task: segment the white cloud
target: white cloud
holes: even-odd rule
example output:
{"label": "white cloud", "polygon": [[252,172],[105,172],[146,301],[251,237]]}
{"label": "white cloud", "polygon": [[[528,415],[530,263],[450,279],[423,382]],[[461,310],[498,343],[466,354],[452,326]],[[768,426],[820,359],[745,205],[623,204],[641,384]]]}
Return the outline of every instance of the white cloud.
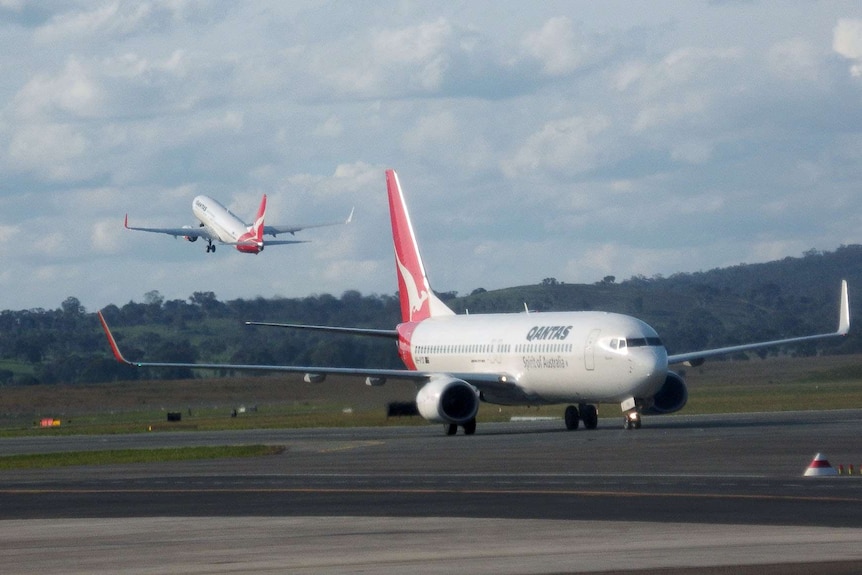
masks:
{"label": "white cloud", "polygon": [[73,40],[85,40],[94,36],[111,37],[141,33],[159,28],[170,19],[174,8],[183,2],[105,2],[97,6],[87,5],[87,9],[78,11],[74,10],[57,14],[48,22],[36,30],[34,38],[38,43],[49,44]]}
{"label": "white cloud", "polygon": [[344,130],[341,120],[336,115],[330,115],[325,121],[317,126],[314,131],[315,135],[333,138],[341,136]]}
{"label": "white cloud", "polygon": [[686,162],[692,164],[704,164],[708,162],[713,152],[713,146],[710,142],[693,140],[682,141],[672,147],[670,151],[670,156],[672,160]]}
{"label": "white cloud", "polygon": [[818,80],[823,63],[814,45],[809,41],[803,38],[794,38],[777,43],[768,50],[767,60],[774,73],[789,80],[803,80],[814,81]]}
{"label": "white cloud", "polygon": [[[170,299],[208,288],[225,297],[339,293],[349,288],[388,294],[395,290],[383,169],[398,168],[437,289],[462,291],[536,282],[553,275],[562,281],[596,281],[605,275],[666,274],[850,243],[858,236],[861,175],[858,149],[862,127],[856,78],[862,59],[859,3],[788,3],[777,13],[770,4],[671,1],[636,10],[624,2],[527,4],[502,2],[439,3],[205,2],[179,0],[87,3],[75,1],[31,6],[7,2],[0,46],[0,159],[5,178],[0,192],[0,238],[34,228],[50,230],[43,249],[4,251],[4,265],[19,272],[0,276],[7,307],[53,306],[74,294],[90,309],[160,291]],[[255,259],[224,248],[209,256],[196,244],[122,230],[123,213],[141,225],[192,225],[189,203],[196,193],[209,193],[246,216],[266,192],[273,224],[342,219],[356,205],[354,224],[297,234],[312,243],[268,250]],[[55,279],[35,286],[20,279],[38,275]],[[253,288],[236,278],[263,277]],[[452,252],[466,261],[448,267]]]}
{"label": "white cloud", "polygon": [[834,51],[845,58],[856,61],[851,67],[851,74],[854,76],[862,76],[862,19],[853,19],[843,18],[838,20],[833,32],[833,41],[832,46]]}
{"label": "white cloud", "polygon": [[16,171],[36,171],[50,181],[75,180],[91,176],[92,172],[81,169],[81,160],[91,149],[91,143],[73,124],[25,124],[12,135],[8,150],[7,168]]}
{"label": "white cloud", "polygon": [[420,152],[427,147],[429,143],[434,144],[452,145],[458,134],[458,125],[452,110],[445,110],[440,112],[424,116],[418,119],[412,128],[407,131],[404,136],[404,145],[407,150],[413,152]]}
{"label": "white cloud", "polygon": [[579,67],[583,61],[583,41],[577,37],[570,18],[563,16],[549,19],[540,30],[528,33],[522,43],[525,51],[541,63],[543,72],[551,76],[558,76],[570,73]]}
{"label": "white cloud", "polygon": [[[719,78],[722,67],[733,66],[742,60],[745,51],[740,48],[732,47],[720,49],[708,49],[693,47],[675,49],[657,62],[651,65],[640,63],[623,65],[617,76],[616,83],[618,89],[636,89],[640,97],[646,99],[653,99],[681,89],[690,89],[695,86],[710,85]],[[731,87],[724,85],[725,90]]]}
{"label": "white cloud", "polygon": [[576,174],[598,167],[602,159],[607,153],[598,137],[612,125],[607,117],[600,115],[591,117],[576,116],[546,123],[541,130],[530,135],[513,157],[503,163],[502,168],[507,177],[515,178],[521,173],[547,169],[568,174]]}
{"label": "white cloud", "polygon": [[688,118],[705,115],[711,104],[711,94],[704,92],[690,91],[665,100],[657,98],[638,112],[633,127],[634,131],[639,132],[651,130],[682,121]]}
{"label": "white cloud", "polygon": [[440,89],[447,71],[451,51],[458,49],[452,26],[444,19],[440,19],[398,29],[379,29],[371,31],[367,34],[348,38],[346,46],[332,43],[319,46],[305,46],[290,53],[290,58],[298,63],[307,62],[311,64],[307,71],[323,78],[342,95],[357,95],[367,97],[381,96],[392,90],[394,95],[413,92],[432,93]]}
{"label": "white cloud", "polygon": [[39,119],[60,114],[64,114],[74,117],[94,117],[103,105],[103,97],[97,84],[93,81],[91,72],[76,57],[70,57],[61,72],[53,77],[41,74],[35,76],[19,91],[15,98],[16,115],[26,119]]}

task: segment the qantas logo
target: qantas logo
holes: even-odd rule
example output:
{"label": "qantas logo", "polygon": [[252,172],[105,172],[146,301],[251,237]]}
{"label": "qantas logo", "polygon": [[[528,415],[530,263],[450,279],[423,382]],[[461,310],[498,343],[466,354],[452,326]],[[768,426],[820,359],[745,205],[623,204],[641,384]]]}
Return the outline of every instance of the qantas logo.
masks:
{"label": "qantas logo", "polygon": [[573,326],[569,325],[570,326],[535,326],[530,329],[526,337],[527,341],[563,340],[567,338]]}
{"label": "qantas logo", "polygon": [[396,261],[398,265],[399,273],[406,289],[409,303],[409,307],[410,321],[412,321],[414,314],[422,309],[429,296],[428,292],[424,288],[420,293],[415,279],[405,265],[396,257]]}

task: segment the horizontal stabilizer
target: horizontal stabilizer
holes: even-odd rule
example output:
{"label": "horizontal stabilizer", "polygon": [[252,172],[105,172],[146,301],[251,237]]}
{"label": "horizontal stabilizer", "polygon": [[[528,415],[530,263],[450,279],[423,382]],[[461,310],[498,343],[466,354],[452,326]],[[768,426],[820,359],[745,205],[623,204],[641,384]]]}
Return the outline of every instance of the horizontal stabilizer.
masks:
{"label": "horizontal stabilizer", "polygon": [[319,331],[333,333],[378,337],[397,339],[398,335],[397,331],[393,330],[362,328],[338,327],[301,324],[295,324],[248,321],[244,324],[252,326],[261,326]]}

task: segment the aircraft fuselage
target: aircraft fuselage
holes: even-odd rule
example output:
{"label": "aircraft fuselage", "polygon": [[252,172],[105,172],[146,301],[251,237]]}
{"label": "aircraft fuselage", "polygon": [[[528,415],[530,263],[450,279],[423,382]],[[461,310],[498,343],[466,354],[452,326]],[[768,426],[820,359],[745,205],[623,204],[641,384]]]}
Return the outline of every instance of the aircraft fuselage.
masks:
{"label": "aircraft fuselage", "polygon": [[231,244],[240,241],[241,237],[248,233],[248,226],[228,209],[214,199],[204,195],[199,195],[194,198],[192,205],[193,214],[200,222],[217,236],[221,242]]}
{"label": "aircraft fuselage", "polygon": [[525,399],[533,404],[622,402],[630,398],[652,397],[664,384],[667,373],[667,352],[653,329],[642,321],[626,315],[596,312],[555,312],[549,313],[493,314],[436,317],[399,325],[399,353],[406,366],[420,371],[451,373],[505,373],[513,379],[511,389],[501,383],[498,389],[484,391],[483,400],[499,404],[523,404]]}

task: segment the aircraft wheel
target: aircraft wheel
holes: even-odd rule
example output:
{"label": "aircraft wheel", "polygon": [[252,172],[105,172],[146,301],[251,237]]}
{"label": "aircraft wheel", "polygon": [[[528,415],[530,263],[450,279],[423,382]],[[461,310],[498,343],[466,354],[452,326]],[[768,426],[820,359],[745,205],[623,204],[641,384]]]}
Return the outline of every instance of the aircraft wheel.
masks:
{"label": "aircraft wheel", "polygon": [[584,423],[584,427],[591,430],[596,429],[598,420],[597,409],[595,405],[587,404],[585,405],[581,405],[579,410],[582,419]]}
{"label": "aircraft wheel", "polygon": [[573,405],[569,405],[565,410],[564,416],[566,428],[568,430],[577,430],[580,420],[580,416],[577,408]]}
{"label": "aircraft wheel", "polygon": [[470,420],[470,421],[463,425],[464,431],[466,435],[472,435],[475,433],[477,424],[475,418]]}
{"label": "aircraft wheel", "polygon": [[455,424],[444,424],[444,431],[447,436],[451,436],[456,434],[458,426]]}

